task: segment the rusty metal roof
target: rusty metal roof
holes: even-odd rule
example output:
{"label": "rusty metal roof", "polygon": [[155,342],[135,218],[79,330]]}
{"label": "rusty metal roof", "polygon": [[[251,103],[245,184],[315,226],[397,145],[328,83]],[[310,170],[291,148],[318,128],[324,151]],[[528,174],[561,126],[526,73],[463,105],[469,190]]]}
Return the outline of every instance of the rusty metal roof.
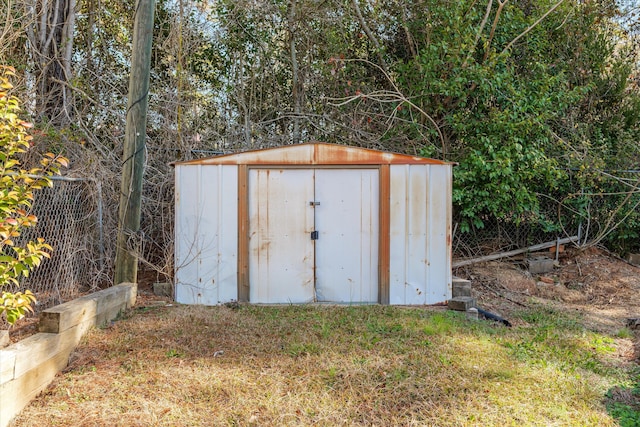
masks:
{"label": "rusty metal roof", "polygon": [[453,163],[440,160],[381,151],[335,144],[314,142],[308,143],[236,153],[186,161],[174,162],[173,165],[230,165],[234,164],[259,165],[368,165],[393,164],[419,164],[452,165]]}

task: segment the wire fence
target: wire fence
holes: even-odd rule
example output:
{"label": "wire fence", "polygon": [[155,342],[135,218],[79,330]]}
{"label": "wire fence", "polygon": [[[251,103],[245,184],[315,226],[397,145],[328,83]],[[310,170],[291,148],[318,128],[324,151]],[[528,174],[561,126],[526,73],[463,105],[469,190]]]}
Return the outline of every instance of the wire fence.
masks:
{"label": "wire fence", "polygon": [[454,230],[452,246],[453,257],[457,260],[479,258],[487,255],[506,252],[538,245],[569,237],[578,236],[580,227],[580,220],[575,214],[562,218],[567,222],[561,224],[558,219],[558,210],[561,204],[549,199],[544,202],[535,218],[518,217],[508,218],[498,218],[488,215],[482,219],[482,227],[472,227],[466,232],[459,232],[459,224],[463,221],[460,217],[454,214],[453,223]]}
{"label": "wire fence", "polygon": [[[41,265],[33,271],[29,277],[21,281],[20,290],[31,289],[38,299],[37,312],[110,284],[113,267],[113,245],[111,237],[114,231],[112,206],[103,207],[103,196],[100,180],[79,178],[53,177],[53,186],[35,192],[32,211],[38,218],[38,225],[25,231],[21,238],[25,242],[41,237],[54,248],[50,259],[44,259]],[[605,193],[583,189],[570,196],[549,195],[540,197],[541,207],[535,217],[506,218],[482,217],[484,227],[473,227],[464,233],[459,230],[461,219],[454,212],[452,249],[454,261],[467,260],[529,247],[576,236],[575,242],[579,244],[596,243],[626,245],[626,250],[640,251],[640,188],[637,171],[633,171],[628,182],[622,184],[621,190],[628,189],[630,182],[635,190]],[[168,202],[160,222],[153,211],[147,217],[147,222],[167,231],[173,225],[173,209]],[[155,239],[149,250],[158,254],[144,254],[147,259],[171,259],[171,251],[167,251],[168,245]],[[165,271],[169,280],[172,272]]]}
{"label": "wire fence", "polygon": [[20,290],[30,289],[38,299],[36,310],[39,311],[72,299],[84,293],[95,290],[108,281],[107,268],[104,252],[104,234],[102,226],[102,193],[100,184],[90,179],[53,177],[53,186],[35,192],[31,211],[38,219],[36,226],[26,230],[21,237],[21,241],[29,241],[41,236],[52,248],[51,258],[43,260],[41,265],[30,273],[28,278],[21,280]]}

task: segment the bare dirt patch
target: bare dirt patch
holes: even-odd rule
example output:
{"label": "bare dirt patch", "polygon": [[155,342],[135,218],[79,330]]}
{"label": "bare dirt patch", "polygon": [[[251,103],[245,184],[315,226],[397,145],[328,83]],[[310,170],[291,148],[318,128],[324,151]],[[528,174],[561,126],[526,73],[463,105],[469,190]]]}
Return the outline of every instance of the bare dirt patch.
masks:
{"label": "bare dirt patch", "polygon": [[[585,326],[591,330],[614,335],[625,329],[627,319],[640,317],[640,268],[630,264],[604,250],[597,248],[590,248],[583,251],[569,249],[561,254],[552,272],[541,274],[533,274],[529,273],[523,259],[504,260],[473,265],[459,269],[454,273],[459,277],[472,280],[472,291],[480,306],[507,316],[522,307],[529,307],[534,304],[549,304],[560,310],[577,312],[582,315]],[[640,334],[636,331],[627,343],[621,342],[626,358],[637,360],[640,355]]]}

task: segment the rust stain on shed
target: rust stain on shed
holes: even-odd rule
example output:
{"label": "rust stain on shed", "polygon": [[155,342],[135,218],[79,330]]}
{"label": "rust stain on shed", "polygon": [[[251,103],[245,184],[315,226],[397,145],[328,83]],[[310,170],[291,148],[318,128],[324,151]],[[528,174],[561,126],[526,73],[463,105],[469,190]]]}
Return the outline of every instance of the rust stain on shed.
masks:
{"label": "rust stain on shed", "polygon": [[[197,226],[208,214],[215,201],[219,206],[210,215],[220,229],[231,216],[237,224],[237,234],[230,230],[221,239],[215,230],[210,230],[211,236],[217,236],[212,247],[199,246],[195,272],[183,268],[177,271],[177,300],[181,302],[214,304],[229,301],[271,301],[271,291],[275,289],[279,300],[290,301],[291,294],[304,303],[319,297],[303,288],[316,286],[317,265],[329,266],[336,270],[345,270],[345,264],[337,265],[331,261],[317,261],[315,252],[298,251],[278,257],[271,249],[279,244],[289,249],[292,234],[309,243],[310,232],[315,230],[315,210],[309,210],[309,203],[317,202],[316,190],[321,189],[322,198],[338,193],[345,186],[344,179],[336,181],[333,177],[372,174],[373,180],[364,185],[362,181],[348,185],[351,199],[366,195],[375,199],[366,215],[359,204],[360,225],[367,224],[365,235],[371,236],[372,244],[353,248],[359,251],[360,267],[366,263],[376,294],[365,300],[388,304],[412,305],[438,302],[450,296],[451,284],[450,256],[451,238],[451,168],[455,163],[403,154],[385,152],[343,145],[312,142],[173,163],[176,167],[176,219],[176,234],[182,240],[176,247],[176,259],[190,259],[194,250],[192,242],[200,242],[207,231]],[[228,270],[223,278],[216,278],[217,286],[204,286],[205,281],[214,283],[213,277],[203,276],[201,265],[210,257],[208,251],[216,251],[218,262]],[[304,277],[296,273],[273,281],[275,288],[261,289],[259,284],[279,271],[286,271],[304,271]],[[286,219],[275,235],[269,233],[282,211],[308,218],[297,222],[297,216]],[[294,185],[302,172],[309,172],[313,178],[310,190]],[[326,228],[337,228],[344,218],[327,222]],[[352,271],[341,276],[349,283],[355,280]],[[210,187],[218,191],[205,203]],[[375,215],[378,225],[368,221],[368,215]],[[378,250],[368,255],[374,240]],[[323,177],[320,186],[316,185],[316,174]],[[329,206],[323,198],[322,208]],[[336,203],[344,201],[335,195]],[[331,283],[346,283],[335,279]]]}
{"label": "rust stain on shed", "polygon": [[410,164],[427,164],[444,165],[452,163],[439,160],[396,153],[391,153],[336,144],[314,142],[267,149],[263,149],[173,163],[176,165],[306,165],[365,165]]}

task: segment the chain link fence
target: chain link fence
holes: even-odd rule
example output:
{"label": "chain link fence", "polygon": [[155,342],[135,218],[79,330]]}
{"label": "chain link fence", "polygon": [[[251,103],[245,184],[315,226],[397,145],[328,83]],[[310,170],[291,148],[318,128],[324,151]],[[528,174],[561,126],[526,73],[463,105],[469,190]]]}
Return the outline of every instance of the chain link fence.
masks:
{"label": "chain link fence", "polygon": [[488,216],[482,219],[483,227],[473,227],[467,232],[459,232],[458,225],[462,220],[454,214],[453,221],[454,232],[452,244],[452,249],[454,260],[459,260],[479,258],[488,255],[501,253],[530,247],[571,237],[578,237],[580,233],[580,219],[578,215],[568,215],[563,219],[567,222],[563,224],[558,220],[558,214],[561,204],[548,200],[541,208],[541,217],[545,220],[509,219],[502,219]]}
{"label": "chain link fence", "polygon": [[41,265],[30,273],[28,278],[21,280],[20,290],[30,289],[36,295],[38,302],[35,310],[39,311],[72,299],[84,293],[94,291],[109,281],[108,267],[104,252],[104,235],[102,223],[102,193],[100,183],[89,179],[58,177],[53,177],[53,186],[35,192],[31,211],[38,219],[36,226],[26,230],[20,238],[25,242],[41,237],[53,248],[51,258],[43,260]]}
{"label": "chain link fence", "polygon": [[[77,178],[53,177],[53,187],[40,190],[35,193],[32,211],[38,218],[38,225],[25,231],[21,238],[26,241],[42,237],[53,249],[51,259],[46,259],[25,279],[21,281],[20,290],[32,289],[38,299],[37,312],[111,284],[114,251],[111,233],[115,228],[113,207],[103,208],[103,197],[100,180]],[[454,261],[467,260],[529,247],[572,237],[579,244],[604,244],[620,251],[640,252],[640,186],[638,182],[640,172],[633,171],[621,180],[619,191],[604,191],[584,188],[571,195],[552,195],[540,196],[541,204],[539,214],[534,218],[482,218],[484,227],[473,227],[465,233],[459,231],[461,219],[454,213],[452,246]],[[172,259],[171,247],[155,237],[144,255],[149,259]],[[161,212],[162,220],[158,221],[156,212],[149,212],[147,224],[158,224],[165,235],[172,226],[173,210],[170,202]],[[170,278],[172,270],[170,263],[162,269],[162,277]]]}

